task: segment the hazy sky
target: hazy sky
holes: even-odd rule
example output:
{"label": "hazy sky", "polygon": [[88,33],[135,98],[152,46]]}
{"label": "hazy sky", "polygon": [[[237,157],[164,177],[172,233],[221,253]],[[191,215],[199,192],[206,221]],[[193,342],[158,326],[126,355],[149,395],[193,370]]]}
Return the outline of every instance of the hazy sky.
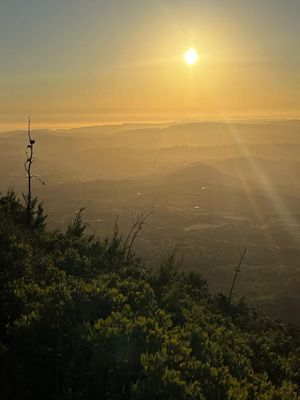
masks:
{"label": "hazy sky", "polygon": [[[299,116],[300,106],[300,0],[292,0],[126,0],[0,0],[0,112],[3,119],[32,114],[49,116],[66,114],[75,118],[85,114],[99,115],[109,120],[111,115],[138,115],[145,116],[162,115],[180,118],[191,116],[215,118],[235,116]],[[191,67],[182,62],[182,53],[191,46],[195,47],[201,56],[198,64]]]}

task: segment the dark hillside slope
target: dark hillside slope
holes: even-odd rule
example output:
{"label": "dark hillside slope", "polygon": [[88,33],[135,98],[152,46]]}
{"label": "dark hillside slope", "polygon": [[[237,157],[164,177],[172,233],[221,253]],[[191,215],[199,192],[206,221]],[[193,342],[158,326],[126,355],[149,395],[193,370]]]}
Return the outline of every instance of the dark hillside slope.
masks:
{"label": "dark hillside slope", "polygon": [[299,333],[297,329],[263,317],[248,308],[244,301],[230,304],[225,295],[212,296],[208,292],[206,284],[196,273],[184,274],[179,272],[173,256],[167,257],[157,269],[151,272],[145,269],[142,262],[130,250],[130,246],[116,232],[112,238],[99,241],[84,234],[84,226],[79,215],[65,233],[47,231],[40,214],[34,216],[30,228],[24,223],[25,211],[14,195],[0,196],[0,374],[2,399],[150,399],[186,399],[297,400],[300,394],[300,360]]}

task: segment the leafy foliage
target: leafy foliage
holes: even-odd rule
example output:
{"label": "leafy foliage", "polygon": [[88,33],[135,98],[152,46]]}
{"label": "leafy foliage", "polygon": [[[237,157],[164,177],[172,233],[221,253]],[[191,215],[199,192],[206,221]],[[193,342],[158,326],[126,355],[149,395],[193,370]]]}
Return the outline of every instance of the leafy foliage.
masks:
{"label": "leafy foliage", "polygon": [[210,399],[292,400],[300,398],[300,357],[299,334],[297,329],[259,315],[248,307],[244,300],[231,304],[224,295],[213,296],[208,293],[206,282],[197,273],[183,274],[172,256],[168,257],[156,271],[146,270],[140,260],[125,246],[121,236],[116,232],[111,239],[100,241],[85,234],[80,212],[66,233],[47,231],[44,227],[44,214],[40,205],[38,223],[28,228],[24,221],[25,209],[11,191],[0,199],[0,361],[1,392],[3,399],[158,399]]}

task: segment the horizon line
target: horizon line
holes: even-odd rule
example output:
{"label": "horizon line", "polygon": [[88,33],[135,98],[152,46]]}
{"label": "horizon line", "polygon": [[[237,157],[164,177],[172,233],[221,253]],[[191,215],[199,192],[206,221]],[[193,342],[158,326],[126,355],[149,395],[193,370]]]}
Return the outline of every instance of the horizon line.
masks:
{"label": "horizon line", "polygon": [[[32,130],[51,130],[58,131],[62,130],[66,131],[74,129],[108,126],[137,125],[174,125],[188,123],[200,123],[211,122],[228,124],[242,122],[255,123],[272,122],[293,122],[291,121],[300,122],[300,116],[279,116],[277,117],[269,115],[261,116],[237,116],[215,117],[197,117],[175,118],[155,119],[157,118],[147,119],[108,119],[102,120],[100,119],[91,121],[83,120],[78,122],[66,121],[58,121],[53,123],[53,119],[48,120],[48,119],[41,118],[41,114],[38,114],[35,119],[33,115],[33,123],[36,127]],[[0,133],[4,132],[17,131],[26,129],[27,120],[24,115],[24,122],[20,122],[20,116],[17,122],[1,122],[1,115],[0,117]],[[95,114],[87,114],[91,116]]]}

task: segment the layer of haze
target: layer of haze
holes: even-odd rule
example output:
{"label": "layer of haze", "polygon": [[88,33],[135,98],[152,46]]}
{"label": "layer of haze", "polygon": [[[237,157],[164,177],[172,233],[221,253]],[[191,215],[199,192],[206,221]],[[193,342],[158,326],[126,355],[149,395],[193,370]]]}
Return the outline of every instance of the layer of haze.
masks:
{"label": "layer of haze", "polygon": [[[159,120],[188,118],[217,119],[236,117],[298,117],[300,109],[300,57],[299,48],[300,26],[300,2],[296,0],[209,1],[143,0],[104,1],[100,0],[0,0],[0,128],[12,126],[23,119],[30,112],[46,124],[77,125],[81,123],[118,120]],[[193,45],[200,54],[200,61],[192,68],[182,61],[183,52]]]}

